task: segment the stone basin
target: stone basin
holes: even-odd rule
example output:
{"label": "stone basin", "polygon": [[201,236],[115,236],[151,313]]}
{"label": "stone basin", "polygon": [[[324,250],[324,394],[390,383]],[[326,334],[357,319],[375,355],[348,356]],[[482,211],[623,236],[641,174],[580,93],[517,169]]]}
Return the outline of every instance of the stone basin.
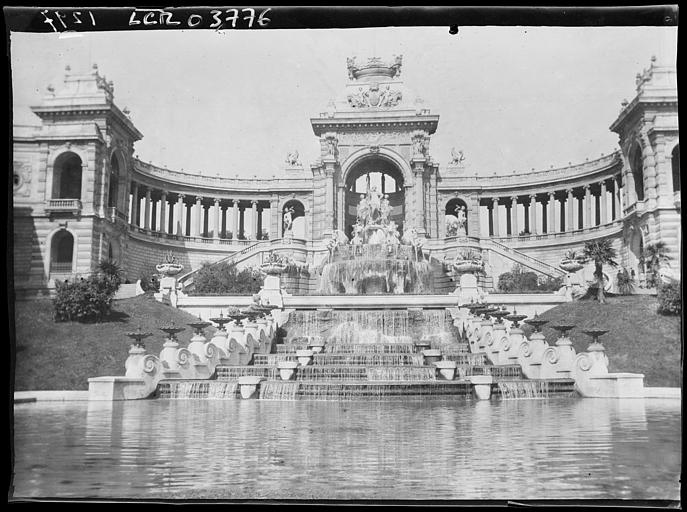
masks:
{"label": "stone basin", "polygon": [[488,400],[491,395],[491,388],[493,381],[493,377],[491,376],[479,375],[466,377],[466,379],[472,383],[474,392],[478,399],[483,400]]}
{"label": "stone basin", "polygon": [[257,398],[257,393],[258,387],[261,381],[265,380],[264,377],[258,376],[243,376],[238,378],[238,383],[239,387],[241,396],[244,400],[245,399]]}
{"label": "stone basin", "polygon": [[295,375],[296,369],[299,364],[297,361],[278,361],[277,366],[281,380],[293,380]]}
{"label": "stone basin", "polygon": [[438,362],[442,360],[442,355],[441,350],[437,349],[426,349],[421,351],[424,357],[426,365],[433,364]]}
{"label": "stone basin", "polygon": [[434,363],[434,365],[439,371],[440,376],[446,380],[454,380],[457,368],[457,363],[454,361],[447,361],[441,360]]}
{"label": "stone basin", "polygon": [[296,355],[298,362],[301,366],[306,366],[312,363],[313,355],[314,354],[313,350],[307,349],[296,350]]}

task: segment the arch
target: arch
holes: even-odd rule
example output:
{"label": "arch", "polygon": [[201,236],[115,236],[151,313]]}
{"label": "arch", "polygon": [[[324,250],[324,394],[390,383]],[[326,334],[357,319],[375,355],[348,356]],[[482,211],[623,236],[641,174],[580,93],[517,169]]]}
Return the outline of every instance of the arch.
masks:
{"label": "arch", "polygon": [[71,232],[65,229],[61,229],[54,233],[50,242],[50,273],[70,274],[74,271],[75,244],[75,239]]}
{"label": "arch", "polygon": [[680,173],[679,150],[679,144],[676,144],[671,153],[672,178],[673,190],[674,192],[678,192],[681,190],[680,183]]}
{"label": "arch", "polygon": [[79,155],[71,151],[67,151],[60,154],[54,161],[53,168],[52,198],[59,199],[81,199],[82,171],[82,165],[83,161]]}
{"label": "arch", "polygon": [[282,232],[285,236],[289,230],[294,238],[305,239],[306,237],[305,207],[301,201],[294,199],[292,199],[283,204],[282,211]]}
{"label": "arch", "polygon": [[120,178],[122,175],[123,170],[122,159],[117,149],[110,154],[110,164],[108,196],[107,203],[108,207],[117,207],[119,203]]}
{"label": "arch", "polygon": [[459,236],[468,236],[468,215],[469,209],[466,201],[458,197],[454,197],[447,201],[444,210],[445,227],[446,231],[446,237]]}
{"label": "arch", "polygon": [[403,182],[410,186],[413,182],[412,171],[407,161],[401,155],[394,151],[380,146],[376,152],[371,152],[369,148],[363,148],[350,154],[341,164],[341,184],[345,184],[349,178],[349,174],[354,167],[363,160],[371,158],[377,158],[389,161],[397,167],[402,173]]}
{"label": "arch", "polygon": [[629,159],[631,172],[633,176],[634,186],[637,201],[644,201],[645,194],[644,189],[643,157],[641,148],[639,144],[635,144],[631,150]]}
{"label": "arch", "polygon": [[389,202],[388,220],[394,222],[402,235],[406,212],[405,195],[406,178],[403,171],[393,159],[381,157],[376,153],[368,153],[358,158],[348,167],[344,176],[343,199],[344,204],[342,225],[345,233],[351,239],[354,235],[354,227],[358,221],[359,207],[363,198],[367,195],[367,200],[372,201],[371,205],[370,220],[376,223],[375,216],[379,216],[381,211],[379,203],[375,209],[372,205],[382,199]]}

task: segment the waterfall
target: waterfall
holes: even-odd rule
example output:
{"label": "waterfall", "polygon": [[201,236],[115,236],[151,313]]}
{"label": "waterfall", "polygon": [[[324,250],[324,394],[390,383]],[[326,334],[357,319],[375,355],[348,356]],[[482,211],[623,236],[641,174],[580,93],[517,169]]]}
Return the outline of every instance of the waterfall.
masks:
{"label": "waterfall", "polygon": [[393,366],[382,366],[378,367],[371,367],[367,368],[368,381],[432,381],[436,380],[436,369],[432,367]]}
{"label": "waterfall", "polygon": [[177,399],[233,399],[237,397],[238,382],[222,381],[174,381],[170,380],[160,384],[160,398]]}
{"label": "waterfall", "polygon": [[544,380],[523,380],[519,381],[498,381],[498,387],[502,399],[522,399],[545,398],[549,397],[549,383]]}
{"label": "waterfall", "polygon": [[295,400],[298,392],[299,386],[299,382],[283,381],[268,381],[262,382],[260,386],[259,399],[276,400]]}

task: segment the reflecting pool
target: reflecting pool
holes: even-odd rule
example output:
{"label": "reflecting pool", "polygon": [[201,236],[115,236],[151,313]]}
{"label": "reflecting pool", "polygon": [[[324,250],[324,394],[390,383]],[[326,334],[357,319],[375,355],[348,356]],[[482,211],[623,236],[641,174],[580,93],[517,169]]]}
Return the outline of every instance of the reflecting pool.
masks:
{"label": "reflecting pool", "polygon": [[132,402],[40,403],[15,405],[15,453],[14,497],[354,499],[678,499],[681,464],[680,400],[622,400],[558,398],[540,400],[428,400],[334,402],[318,401],[216,400],[149,400]]}

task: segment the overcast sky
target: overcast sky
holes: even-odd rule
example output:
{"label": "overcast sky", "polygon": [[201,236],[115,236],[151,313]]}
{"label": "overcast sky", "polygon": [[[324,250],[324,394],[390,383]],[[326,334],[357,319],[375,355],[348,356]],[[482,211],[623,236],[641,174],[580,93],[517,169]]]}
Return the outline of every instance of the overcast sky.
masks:
{"label": "overcast sky", "polygon": [[448,161],[452,146],[463,150],[471,173],[489,174],[547,168],[594,159],[617,148],[617,136],[607,129],[619,113],[621,100],[635,95],[635,74],[649,66],[652,54],[662,63],[676,65],[677,27],[577,28],[515,27],[461,27],[458,35],[449,35],[447,27],[239,31],[170,31],[85,33],[78,37],[60,38],[58,34],[11,33],[11,57],[15,124],[38,124],[28,106],[39,103],[48,85],[61,86],[65,64],[75,72],[88,71],[94,62],[115,87],[115,104],[130,108],[132,120],[145,137],[134,146],[140,159],[175,169],[212,175],[278,175],[287,152],[297,147],[306,166],[318,159],[319,145],[308,120],[324,110],[329,100],[342,94],[347,78],[346,57],[357,55],[361,61],[372,55],[387,59],[403,53],[402,79],[440,119],[430,152],[443,168]]}

